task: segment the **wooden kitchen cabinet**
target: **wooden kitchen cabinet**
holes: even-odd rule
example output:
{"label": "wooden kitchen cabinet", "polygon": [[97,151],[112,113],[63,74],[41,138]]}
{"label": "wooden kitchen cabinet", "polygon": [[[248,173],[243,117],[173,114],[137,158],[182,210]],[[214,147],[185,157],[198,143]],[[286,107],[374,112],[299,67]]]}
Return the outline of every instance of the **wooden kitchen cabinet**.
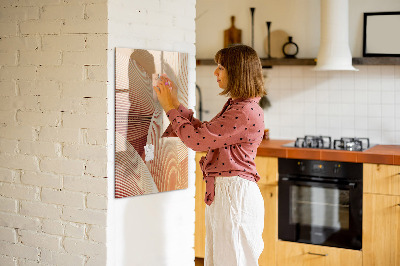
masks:
{"label": "wooden kitchen cabinet", "polygon": [[368,266],[383,265],[400,266],[400,166],[393,165],[373,164],[364,164],[363,169],[364,183],[363,187],[364,191],[363,198],[363,265]]}
{"label": "wooden kitchen cabinet", "polygon": [[400,266],[400,196],[373,194],[365,193],[363,197],[364,210],[363,215],[363,266],[376,265]]}
{"label": "wooden kitchen cabinet", "polygon": [[205,208],[204,197],[206,189],[205,183],[203,180],[203,174],[199,166],[199,162],[202,156],[206,156],[206,152],[197,152],[195,156],[196,166],[196,176],[195,185],[196,189],[195,198],[195,257],[204,258],[205,254]]}
{"label": "wooden kitchen cabinet", "polygon": [[277,266],[348,266],[362,266],[362,253],[361,251],[346,249],[322,246],[291,242],[283,241],[277,241]]}
{"label": "wooden kitchen cabinet", "polygon": [[400,166],[395,165],[373,164],[369,164],[365,163],[363,166],[363,193],[373,193],[389,195],[400,195]]}
{"label": "wooden kitchen cabinet", "polygon": [[276,254],[277,232],[277,222],[278,186],[259,185],[260,190],[264,199],[264,207],[265,211],[264,220],[264,228],[263,233],[264,249],[259,259],[259,266],[267,266],[276,265]]}

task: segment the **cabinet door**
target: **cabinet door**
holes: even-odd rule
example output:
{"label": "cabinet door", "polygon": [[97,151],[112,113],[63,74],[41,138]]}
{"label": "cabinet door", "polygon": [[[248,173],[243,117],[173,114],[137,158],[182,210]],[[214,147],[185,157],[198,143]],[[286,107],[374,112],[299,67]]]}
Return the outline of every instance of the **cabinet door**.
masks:
{"label": "cabinet door", "polygon": [[276,254],[277,232],[277,218],[278,188],[277,186],[273,186],[259,185],[264,201],[265,214],[264,219],[264,228],[263,233],[264,249],[259,259],[259,266],[267,266],[276,265],[276,260],[275,256]]}
{"label": "cabinet door", "polygon": [[306,244],[283,241],[278,241],[277,248],[277,265],[280,266],[347,266],[362,266],[362,252],[355,250],[337,248]]}
{"label": "cabinet door", "polygon": [[400,266],[400,196],[395,196],[371,194],[364,194],[363,199],[363,266],[378,266],[382,265],[395,266]]}
{"label": "cabinet door", "polygon": [[260,156],[256,156],[255,161],[257,171],[261,177],[259,181],[258,180],[258,184],[267,185],[277,185],[278,183],[278,158]]}
{"label": "cabinet door", "polygon": [[195,257],[204,258],[205,254],[205,208],[204,197],[206,189],[205,187],[205,183],[203,180],[203,174],[199,166],[199,161],[201,157],[207,154],[203,152],[197,152],[195,157],[196,165],[196,177],[195,184],[196,188],[195,199]]}
{"label": "cabinet door", "polygon": [[364,193],[373,193],[393,195],[400,195],[400,166],[393,165],[373,164],[363,164],[363,187]]}

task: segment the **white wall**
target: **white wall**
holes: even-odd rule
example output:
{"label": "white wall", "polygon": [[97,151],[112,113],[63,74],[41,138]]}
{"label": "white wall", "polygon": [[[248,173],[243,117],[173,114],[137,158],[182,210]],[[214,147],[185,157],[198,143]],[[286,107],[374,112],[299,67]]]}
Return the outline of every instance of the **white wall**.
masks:
{"label": "white wall", "polygon": [[0,194],[0,265],[105,265],[106,251],[107,180],[106,175],[106,125],[107,103],[106,95],[107,47],[107,5],[102,0],[75,1],[23,1],[1,0],[0,5]]}
{"label": "white wall", "polygon": [[[320,0],[282,0],[278,1],[270,0],[246,0],[242,1],[222,0],[218,1],[210,0],[203,0],[198,2],[197,6],[196,29],[196,40],[197,58],[213,58],[216,51],[222,48],[223,44],[223,30],[230,28],[230,16],[234,15],[236,18],[235,26],[242,30],[242,41],[244,44],[251,45],[251,18],[250,7],[255,7],[254,24],[254,47],[260,57],[266,57],[265,47],[264,43],[267,33],[266,21],[271,21],[271,31],[282,30],[293,37],[293,41],[297,43],[299,47],[298,58],[313,58],[317,56],[320,38]],[[362,52],[363,12],[400,11],[400,1],[396,0],[349,0],[349,37],[350,47],[353,57],[362,57]]]}
{"label": "white wall", "polygon": [[[333,72],[314,72],[310,66],[275,66],[271,69],[263,71],[267,77],[266,84],[272,107],[265,112],[266,127],[270,129],[271,137],[277,139],[293,139],[309,134],[325,134],[334,138],[347,137],[369,137],[373,143],[386,144],[400,144],[400,66],[365,66],[356,66],[360,72],[337,71]],[[271,20],[273,29],[279,28],[292,33],[300,48],[299,57],[317,57],[319,42],[319,1],[302,0],[298,1],[287,0],[283,1],[225,1],[217,2],[222,8],[216,8],[215,1],[202,1],[197,4],[197,54],[199,58],[213,58],[214,53],[222,46],[222,30],[229,27],[229,17],[233,14],[237,15],[238,28],[248,29],[243,43],[250,44],[250,6],[256,6],[256,18],[265,28],[265,32],[255,30],[255,48],[261,57],[265,57],[262,42],[266,34],[265,20]],[[395,0],[373,1],[349,0],[349,39],[353,57],[362,56],[362,12],[387,11],[400,10],[400,1]],[[196,83],[201,87],[203,99],[203,110],[210,112],[203,114],[203,120],[209,120],[217,113],[226,101],[225,97],[215,96],[219,91],[213,72],[214,66],[198,66]],[[265,11],[265,16],[257,15]]]}
{"label": "white wall", "polygon": [[195,70],[195,0],[178,0],[144,1],[138,0],[130,1],[119,0],[117,1],[109,1],[108,6],[109,13],[108,66],[108,102],[109,106],[108,125],[108,162],[109,190],[108,235],[108,256],[107,265],[140,265],[151,266],[168,265],[175,266],[180,265],[185,266],[194,264],[194,200],[195,190],[194,186],[195,172],[194,151],[189,152],[189,189],[120,199],[114,199],[114,100],[115,87],[114,63],[115,47],[121,47],[184,52],[189,53],[189,107],[194,106]]}

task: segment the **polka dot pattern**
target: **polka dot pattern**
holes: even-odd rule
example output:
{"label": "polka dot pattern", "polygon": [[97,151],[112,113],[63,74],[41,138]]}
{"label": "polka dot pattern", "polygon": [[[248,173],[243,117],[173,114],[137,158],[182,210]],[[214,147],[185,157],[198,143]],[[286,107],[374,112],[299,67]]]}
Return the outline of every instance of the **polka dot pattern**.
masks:
{"label": "polka dot pattern", "polygon": [[200,160],[200,166],[203,172],[203,178],[206,182],[206,189],[205,202],[210,205],[214,198],[214,181],[216,176],[238,176],[256,182],[260,179],[255,166],[254,159],[256,155],[257,149],[263,138],[264,127],[265,129],[263,111],[258,104],[260,97],[245,99],[228,99],[221,111],[212,119],[208,122],[203,122],[193,117],[193,111],[181,105],[177,109],[173,109],[168,112],[167,116],[171,123],[162,136],[167,137],[178,136],[186,146],[196,151],[208,151],[207,155]]}

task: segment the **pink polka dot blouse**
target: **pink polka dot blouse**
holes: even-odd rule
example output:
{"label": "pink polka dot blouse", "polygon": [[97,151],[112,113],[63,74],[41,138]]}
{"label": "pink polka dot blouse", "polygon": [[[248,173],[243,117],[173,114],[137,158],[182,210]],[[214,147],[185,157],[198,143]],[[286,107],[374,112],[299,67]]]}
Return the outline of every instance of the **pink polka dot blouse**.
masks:
{"label": "pink polka dot blouse", "polygon": [[257,150],[263,138],[264,130],[264,114],[262,109],[258,104],[260,97],[256,97],[246,99],[235,99],[229,98],[221,111],[210,121],[203,122],[193,117],[193,111],[186,108],[181,104],[178,109],[173,109],[167,112],[167,116],[171,122],[162,137],[174,137],[178,136],[185,145],[195,151],[207,151],[207,155],[202,157],[200,161],[200,165],[206,185],[205,203],[209,205],[213,202],[215,194],[214,189],[215,176],[239,176],[251,181],[256,182],[260,179],[254,160],[256,156]]}

